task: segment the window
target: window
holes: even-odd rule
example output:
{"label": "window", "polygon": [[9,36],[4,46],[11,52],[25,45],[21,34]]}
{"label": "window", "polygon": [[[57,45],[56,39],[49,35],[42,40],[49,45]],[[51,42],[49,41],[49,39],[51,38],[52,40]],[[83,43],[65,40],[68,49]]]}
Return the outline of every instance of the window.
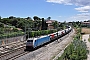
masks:
{"label": "window", "polygon": [[26,42],[33,42],[33,40],[29,40]]}

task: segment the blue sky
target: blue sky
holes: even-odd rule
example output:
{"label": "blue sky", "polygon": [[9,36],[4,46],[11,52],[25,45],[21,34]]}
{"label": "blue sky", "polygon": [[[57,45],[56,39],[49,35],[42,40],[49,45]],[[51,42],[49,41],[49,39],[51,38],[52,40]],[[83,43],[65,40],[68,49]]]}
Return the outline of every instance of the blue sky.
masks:
{"label": "blue sky", "polygon": [[5,17],[13,16],[18,17],[26,17],[31,16],[29,17],[33,18],[33,16],[37,16],[41,18],[46,18],[50,16],[52,20],[65,21],[82,21],[90,19],[90,0],[85,1],[87,0],[0,0],[0,16],[4,18]]}

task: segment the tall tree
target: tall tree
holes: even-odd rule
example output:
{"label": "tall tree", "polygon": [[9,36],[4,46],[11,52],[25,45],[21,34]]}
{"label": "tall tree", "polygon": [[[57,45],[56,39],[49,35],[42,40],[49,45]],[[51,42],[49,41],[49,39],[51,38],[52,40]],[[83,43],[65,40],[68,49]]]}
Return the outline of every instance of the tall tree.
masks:
{"label": "tall tree", "polygon": [[47,30],[48,25],[45,20],[45,30]]}
{"label": "tall tree", "polygon": [[1,17],[0,15],[0,19],[1,21]]}
{"label": "tall tree", "polygon": [[45,23],[44,22],[44,18],[42,18],[42,30],[44,30]]}
{"label": "tall tree", "polygon": [[47,24],[45,20],[44,19],[43,17],[42,19],[42,30],[46,30],[48,25]]}

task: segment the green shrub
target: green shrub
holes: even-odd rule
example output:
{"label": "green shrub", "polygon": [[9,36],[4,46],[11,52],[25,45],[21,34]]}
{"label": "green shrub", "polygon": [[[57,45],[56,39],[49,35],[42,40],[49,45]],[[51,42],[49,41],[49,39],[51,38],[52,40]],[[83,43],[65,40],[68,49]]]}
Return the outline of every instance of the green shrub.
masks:
{"label": "green shrub", "polygon": [[48,35],[48,34],[56,32],[56,30],[39,30],[41,31],[36,31],[26,32],[27,36],[28,39],[28,34],[29,32],[29,37],[34,37],[44,35]]}
{"label": "green shrub", "polygon": [[64,51],[63,55],[57,59],[60,60],[61,59],[62,60],[66,59],[67,60],[83,60],[87,59],[87,52],[89,52],[85,49],[87,48],[85,42],[84,42],[80,40],[74,40]]}
{"label": "green shrub", "polygon": [[40,36],[41,34],[41,32],[39,31],[37,31],[37,36]]}
{"label": "green shrub", "polygon": [[34,37],[34,32],[30,32],[32,33],[31,37]]}
{"label": "green shrub", "polygon": [[0,39],[7,38],[11,38],[12,37],[24,35],[24,32],[14,32],[7,34],[8,33],[4,34],[0,34]]}
{"label": "green shrub", "polygon": [[14,33],[15,32],[18,32],[19,30],[17,28],[13,28]]}

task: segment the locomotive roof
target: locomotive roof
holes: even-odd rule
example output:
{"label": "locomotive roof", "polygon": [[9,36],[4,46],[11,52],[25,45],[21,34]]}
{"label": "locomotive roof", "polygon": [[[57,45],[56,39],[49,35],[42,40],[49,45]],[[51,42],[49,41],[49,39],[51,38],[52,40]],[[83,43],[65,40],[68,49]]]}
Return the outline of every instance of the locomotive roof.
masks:
{"label": "locomotive roof", "polygon": [[49,35],[46,35],[42,36],[33,38],[29,38],[26,40],[34,40],[32,41],[45,37],[47,37]]}
{"label": "locomotive roof", "polygon": [[38,38],[29,38],[26,40],[36,40]]}

